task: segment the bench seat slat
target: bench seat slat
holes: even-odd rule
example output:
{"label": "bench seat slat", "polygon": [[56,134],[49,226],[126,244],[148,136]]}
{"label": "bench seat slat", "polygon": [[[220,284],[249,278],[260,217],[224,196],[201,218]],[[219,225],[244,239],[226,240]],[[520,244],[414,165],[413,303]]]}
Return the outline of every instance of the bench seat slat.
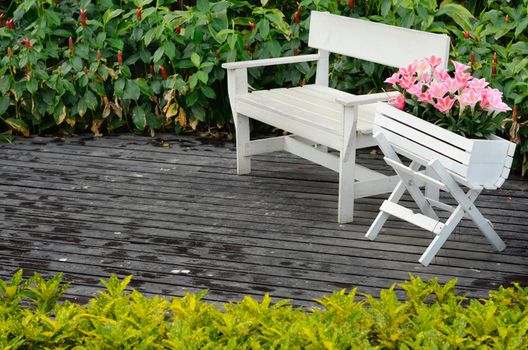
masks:
{"label": "bench seat slat", "polygon": [[285,102],[275,96],[267,91],[260,91],[256,93],[252,93],[239,97],[239,102],[247,103],[252,105],[256,108],[265,110],[271,113],[276,119],[285,118],[293,119],[301,123],[315,127],[320,128],[325,131],[333,133],[337,135],[342,135],[342,131],[341,124],[338,120],[330,118],[327,116],[312,112],[305,107],[289,102]]}

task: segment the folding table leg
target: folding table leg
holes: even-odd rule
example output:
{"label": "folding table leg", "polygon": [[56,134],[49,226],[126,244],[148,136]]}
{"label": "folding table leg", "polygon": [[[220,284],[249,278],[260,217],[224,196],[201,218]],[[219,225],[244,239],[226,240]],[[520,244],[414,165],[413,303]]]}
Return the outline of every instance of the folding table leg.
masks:
{"label": "folding table leg", "polygon": [[493,246],[499,251],[505,250],[505,244],[495,231],[490,223],[480,212],[473,203],[476,198],[480,194],[481,190],[469,190],[466,195],[445,169],[438,160],[434,160],[429,163],[431,168],[435,171],[449,190],[450,193],[453,197],[462,207],[464,211],[472,220]]}

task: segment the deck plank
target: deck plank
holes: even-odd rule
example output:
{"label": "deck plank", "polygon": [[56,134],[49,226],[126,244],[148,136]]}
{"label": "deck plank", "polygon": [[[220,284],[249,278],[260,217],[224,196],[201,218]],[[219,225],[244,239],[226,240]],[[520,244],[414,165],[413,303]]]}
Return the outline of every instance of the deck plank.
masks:
{"label": "deck plank", "polygon": [[[146,294],[179,295],[208,288],[207,300],[216,303],[239,300],[246,294],[259,298],[267,292],[277,299],[291,299],[294,305],[313,306],[315,299],[339,289],[357,287],[359,291],[377,295],[381,289],[406,280],[410,273],[427,279],[437,277],[442,283],[457,276],[459,292],[472,297],[484,297],[490,289],[516,281],[528,286],[527,180],[515,175],[499,190],[482,194],[477,203],[483,214],[491,220],[508,247],[503,253],[495,252],[470,221],[465,220],[440,251],[432,265],[424,268],[416,261],[431,240],[430,234],[396,220],[390,220],[377,240],[372,242],[363,237],[386,195],[357,200],[354,224],[336,224],[337,174],[286,153],[277,153],[255,157],[252,174],[240,177],[235,174],[235,149],[233,143],[167,135],[154,139],[132,135],[121,135],[102,138],[87,136],[63,139],[38,137],[18,140],[13,144],[0,144],[0,219],[4,224],[0,230],[0,276],[7,277],[19,268],[24,268],[26,275],[39,272],[49,276],[62,271],[72,286],[66,297],[83,303],[100,285],[99,280],[114,273],[119,276],[134,275],[132,287]],[[366,150],[358,154],[358,163],[383,172],[391,173],[379,154]],[[176,270],[190,270],[183,274]]]}

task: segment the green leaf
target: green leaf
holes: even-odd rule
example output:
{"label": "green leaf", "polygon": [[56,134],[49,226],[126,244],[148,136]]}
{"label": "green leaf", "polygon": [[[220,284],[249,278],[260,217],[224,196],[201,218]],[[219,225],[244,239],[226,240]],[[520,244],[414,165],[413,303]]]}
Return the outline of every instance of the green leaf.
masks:
{"label": "green leaf", "polygon": [[80,71],[83,69],[83,63],[80,57],[74,57],[72,61],[72,65],[75,70],[79,72]]}
{"label": "green leaf", "polygon": [[200,121],[205,121],[206,117],[205,109],[202,107],[198,105],[196,105],[191,108],[191,111],[194,118]]}
{"label": "green leaf", "polygon": [[276,40],[271,40],[273,41],[269,42],[268,48],[272,56],[273,57],[277,57],[281,56],[282,51],[282,47],[278,41]]}
{"label": "green leaf", "polygon": [[0,115],[1,115],[6,112],[8,108],[10,103],[10,99],[9,96],[1,96],[0,99]]}
{"label": "green leaf", "polygon": [[126,80],[125,91],[124,89],[123,99],[125,99],[138,100],[140,96],[141,92],[139,86],[132,80],[128,80],[127,82]]}
{"label": "green leaf", "polygon": [[205,96],[210,99],[215,99],[216,97],[216,95],[213,89],[208,86],[204,85],[200,87],[200,89]]}
{"label": "green leaf", "polygon": [[200,66],[201,61],[201,57],[195,52],[193,52],[191,56],[191,61],[196,68],[199,68]]}
{"label": "green leaf", "polygon": [[124,46],[124,44],[122,40],[115,38],[109,38],[106,40],[110,47],[111,47],[117,50],[123,50]]}
{"label": "green leaf", "polygon": [[164,52],[169,59],[172,60],[175,58],[176,54],[176,48],[173,42],[169,40],[167,40],[163,45]]}
{"label": "green leaf", "polygon": [[87,107],[91,110],[94,111],[96,110],[98,106],[98,102],[97,98],[93,92],[89,90],[87,90],[83,98]]}
{"label": "green leaf", "polygon": [[26,84],[26,88],[30,94],[34,95],[35,93],[38,89],[38,81],[35,79],[30,79]]}
{"label": "green leaf", "polygon": [[152,59],[154,63],[158,63],[162,57],[164,53],[164,47],[162,46],[160,46],[155,52],[153,55]]}
{"label": "green leaf", "polygon": [[11,84],[9,75],[4,75],[4,76],[0,78],[0,93],[3,95],[5,95],[10,88]]}
{"label": "green leaf", "polygon": [[452,19],[458,25],[465,31],[471,31],[472,26],[471,22],[474,18],[472,14],[463,6],[459,4],[451,3],[447,1],[443,1],[440,6],[438,11],[436,12],[435,17],[440,17],[438,16],[446,15]]}
{"label": "green leaf", "polygon": [[145,129],[146,123],[146,114],[144,110],[141,106],[135,106],[132,112],[132,120],[136,129],[139,131],[143,131]]}
{"label": "green leaf", "polygon": [[262,19],[259,23],[259,30],[260,34],[264,40],[266,40],[269,34],[270,30],[270,25],[268,20],[266,19]]}
{"label": "green leaf", "polygon": [[154,92],[152,88],[151,88],[146,80],[142,78],[138,78],[134,80],[143,94],[149,97],[153,96]]}
{"label": "green leaf", "polygon": [[196,73],[196,77],[204,84],[207,84],[208,80],[208,74],[204,71],[199,71]]}
{"label": "green leaf", "polygon": [[392,1],[390,0],[384,0],[381,6],[381,15],[382,17],[386,17],[390,10],[392,5]]}
{"label": "green leaf", "polygon": [[29,134],[29,129],[27,125],[24,121],[18,119],[12,118],[8,118],[4,120],[11,128],[20,132],[26,137],[29,137],[30,133]]}
{"label": "green leaf", "polygon": [[126,80],[122,78],[121,78],[115,82],[114,87],[114,94],[118,97],[122,97],[123,95],[124,90],[126,82]]}
{"label": "green leaf", "polygon": [[198,0],[196,3],[196,7],[198,10],[199,11],[204,13],[209,11],[209,1],[207,0]]}
{"label": "green leaf", "polygon": [[125,11],[121,9],[117,9],[113,10],[108,9],[103,16],[103,22],[105,25],[112,19],[118,16],[124,12]]}

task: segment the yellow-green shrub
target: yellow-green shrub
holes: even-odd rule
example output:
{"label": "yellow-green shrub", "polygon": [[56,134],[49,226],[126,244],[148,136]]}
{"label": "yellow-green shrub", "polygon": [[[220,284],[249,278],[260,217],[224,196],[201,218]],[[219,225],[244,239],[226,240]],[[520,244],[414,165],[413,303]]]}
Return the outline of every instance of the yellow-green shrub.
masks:
{"label": "yellow-green shrub", "polygon": [[[57,302],[66,290],[60,274],[48,281],[36,275],[28,280],[23,280],[21,270],[9,281],[0,280],[0,348],[5,349],[467,349],[528,349],[528,289],[515,285],[490,292],[488,300],[469,300],[454,293],[455,279],[442,286],[435,279],[427,281],[412,277],[409,281],[382,291],[379,298],[366,295],[360,301],[356,296],[356,290],[335,292],[318,300],[319,307],[308,310],[291,306],[285,300],[274,304],[267,294],[260,302],[247,296],[239,302],[224,304],[221,308],[201,300],[206,292],[173,298],[165,297],[147,298],[135,290],[125,291],[131,276],[121,281],[114,276],[103,283],[107,289],[94,296],[86,306],[68,302]],[[404,289],[406,300],[397,300],[395,288]]]}

